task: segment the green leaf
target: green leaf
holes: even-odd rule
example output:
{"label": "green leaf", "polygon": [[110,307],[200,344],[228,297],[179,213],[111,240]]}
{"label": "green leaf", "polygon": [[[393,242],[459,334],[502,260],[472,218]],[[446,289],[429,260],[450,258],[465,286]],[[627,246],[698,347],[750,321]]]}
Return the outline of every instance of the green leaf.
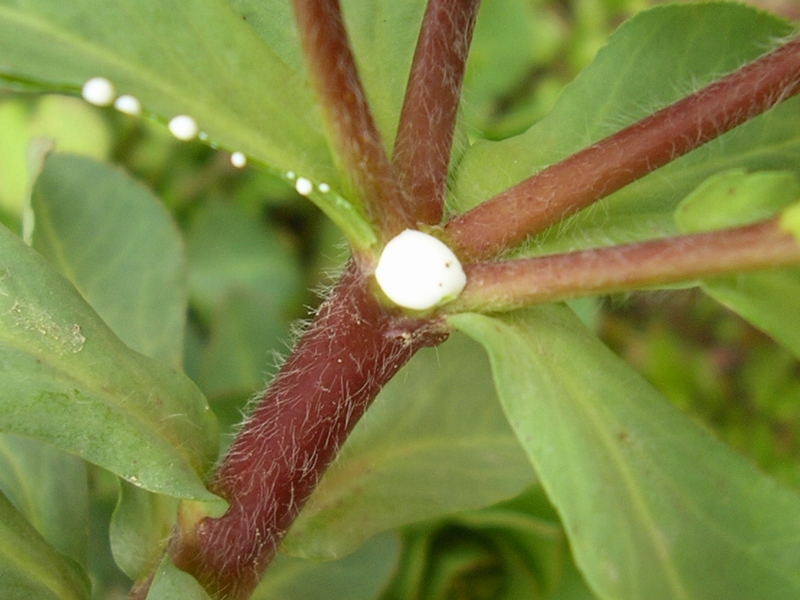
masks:
{"label": "green leaf", "polygon": [[549,305],[496,317],[468,313],[449,318],[453,325],[481,342],[488,351],[500,399],[510,422],[535,467],[548,496],[561,515],[576,561],[591,587],[602,599],[620,598],[785,599],[800,595],[800,498],[761,473],[682,414],[596,339],[565,306]]}
{"label": "green leaf", "polygon": [[181,364],[187,297],[186,266],[180,235],[168,212],[151,192],[119,170],[84,157],[67,155],[52,155],[47,160],[34,188],[32,201],[35,217],[33,246],[68,278],[122,341],[138,352],[176,366]]}
{"label": "green leaf", "polygon": [[174,600],[178,598],[182,600],[212,600],[199,583],[189,574],[176,568],[172,563],[168,556],[164,556],[156,572],[146,600]]}
{"label": "green leaf", "polygon": [[741,226],[769,218],[774,216],[784,208],[800,200],[800,185],[795,174],[788,171],[766,171],[750,173],[743,169],[735,169],[716,174],[705,181],[684,198],[675,210],[675,219],[681,231],[685,233],[692,233]]}
{"label": "green leaf", "polygon": [[[681,202],[675,212],[676,223],[682,232],[690,233],[746,224],[773,216],[786,207],[800,200],[800,185],[794,173],[783,171],[748,173],[741,169],[721,173],[707,180]],[[787,321],[786,315],[800,314],[800,268],[793,267],[718,278],[702,282],[701,287],[709,295],[773,337],[800,358],[800,329]]]}
{"label": "green leaf", "polygon": [[153,571],[161,559],[176,519],[178,500],[167,496],[154,494],[120,480],[120,490],[118,503],[112,518],[109,534],[115,562],[125,574],[134,581],[146,576]]}
{"label": "green leaf", "polygon": [[4,433],[0,438],[0,490],[45,540],[59,552],[84,567],[87,562],[89,507],[87,473],[84,461],[40,442]]}
{"label": "green leaf", "polygon": [[14,508],[4,495],[0,494],[0,594],[3,598],[33,600],[88,600],[90,596],[90,581],[79,565],[55,551]]}
{"label": "green leaf", "polygon": [[[793,30],[787,23],[755,9],[731,3],[706,3],[693,5],[662,6],[641,13],[623,24],[599,53],[593,63],[566,87],[550,114],[521,135],[500,142],[478,141],[472,146],[457,170],[449,204],[460,213],[573,153],[679,99],[762,54]],[[789,101],[635,183],[551,229],[520,249],[521,254],[538,254],[647,239],[676,233],[672,215],[679,200],[713,173],[734,168],[760,169],[781,168],[800,170],[800,99]]]}
{"label": "green leaf", "polygon": [[0,406],[0,430],[42,440],[106,468],[130,482],[150,490],[181,497],[212,499],[201,480],[217,456],[217,424],[203,397],[191,381],[182,374],[128,349],[110,330],[73,287],[39,255],[6,229],[0,226],[0,361],[5,366],[0,373],[0,385],[4,390],[4,401]]}
{"label": "green leaf", "polygon": [[388,534],[373,538],[352,554],[336,561],[322,562],[279,555],[272,564],[253,595],[252,600],[302,599],[307,600],[373,600],[388,582],[397,565],[400,553],[397,537]]}
{"label": "green leaf", "polygon": [[402,525],[451,514],[460,510],[485,506],[516,495],[535,478],[531,468],[496,404],[488,366],[479,348],[461,335],[453,338],[436,349],[424,349],[386,386],[363,420],[355,428],[336,461],[325,475],[284,541],[283,550],[292,554],[331,559],[350,551],[375,533]]}
{"label": "green leaf", "polygon": [[290,171],[318,183],[328,183],[333,191],[309,196],[358,244],[366,247],[375,238],[361,204],[336,193],[340,183],[322,131],[318,111],[304,73],[289,65],[223,0],[169,0],[154,3],[147,0],[110,3],[99,0],[79,0],[65,4],[59,0],[1,0],[0,5],[0,78],[32,84],[41,89],[76,93],[88,78],[102,75],[114,83],[118,92],[137,96],[146,112],[164,121],[182,113],[193,117],[211,144],[244,153],[255,163],[260,163],[287,178]]}

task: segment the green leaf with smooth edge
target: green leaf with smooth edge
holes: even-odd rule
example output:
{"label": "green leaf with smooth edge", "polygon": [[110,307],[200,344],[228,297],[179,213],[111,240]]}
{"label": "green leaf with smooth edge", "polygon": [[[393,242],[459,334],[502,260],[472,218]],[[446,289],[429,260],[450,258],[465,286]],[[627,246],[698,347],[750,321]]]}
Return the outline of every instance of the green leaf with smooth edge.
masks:
{"label": "green leaf with smooth edge", "polygon": [[0,493],[0,596],[10,599],[41,600],[88,600],[90,596],[90,583],[88,577],[77,564],[54,550],[36,531],[25,518],[20,515],[4,495]]}
{"label": "green leaf with smooth edge", "polygon": [[47,542],[59,552],[83,566],[87,564],[89,509],[88,482],[85,462],[79,458],[62,452],[46,444],[33,440],[3,433],[0,437],[0,490]]}
{"label": "green leaf with smooth edge", "polygon": [[183,347],[183,334],[188,294],[187,269],[180,235],[168,212],[151,192],[120,170],[84,157],[72,155],[50,155],[33,189],[32,201],[35,217],[33,246],[68,278],[121,340],[135,351],[175,366],[180,366]]}
{"label": "green leaf with smooth edge", "polygon": [[337,195],[339,180],[325,140],[316,104],[304,74],[287,65],[224,0],[132,0],[122,3],[109,3],[102,0],[78,0],[68,3],[57,0],[1,0],[0,5],[0,78],[32,83],[42,90],[77,92],[88,78],[101,75],[113,81],[119,93],[134,94],[141,102],[146,112],[166,121],[178,114],[191,114],[212,144],[243,153],[284,176],[290,170],[317,183],[327,182],[334,191],[309,195],[358,245],[371,245],[374,235],[360,202]]}
{"label": "green leaf with smooth edge", "polygon": [[42,440],[91,461],[146,489],[179,497],[213,499],[201,480],[217,457],[218,436],[215,419],[201,393],[187,377],[127,348],[86,303],[79,293],[40,256],[5,228],[0,227],[0,361],[5,366],[0,373],[0,385],[5,391],[4,403],[0,404],[0,430]]}
{"label": "green leaf with smooth edge", "polygon": [[147,596],[147,600],[189,600],[212,600],[198,582],[186,572],[180,570],[173,565],[167,554],[162,560],[156,572]]}
{"label": "green leaf with smooth edge", "polygon": [[251,600],[280,600],[284,599],[321,600],[373,600],[387,584],[398,564],[400,549],[396,535],[386,534],[371,539],[355,552],[339,560],[323,562],[278,555],[253,595]]}
{"label": "green leaf with smooth edge", "polygon": [[109,533],[114,560],[121,570],[133,580],[137,580],[151,573],[159,563],[175,523],[179,500],[175,498],[158,494],[154,494],[119,479],[120,487],[119,499],[111,521]]}
{"label": "green leaf with smooth edge", "polygon": [[535,467],[548,496],[561,515],[576,561],[588,582],[599,598],[697,599],[786,599],[800,595],[800,498],[760,472],[681,413],[592,335],[570,310],[561,305],[548,305],[495,317],[468,313],[449,318],[452,325],[480,341],[488,351],[500,399],[510,422]]}
{"label": "green leaf with smooth edge", "polygon": [[291,554],[323,558],[336,557],[351,551],[374,533],[410,523],[489,505],[517,494],[532,482],[535,476],[524,454],[496,404],[488,366],[480,348],[463,336],[456,335],[436,349],[424,349],[388,384],[347,441],[338,458],[325,475],[284,541],[283,550]]}
{"label": "green leaf with smooth edge", "polygon": [[[500,142],[479,141],[471,147],[456,172],[450,200],[451,207],[460,213],[573,153],[679,99],[762,54],[792,32],[790,25],[756,9],[731,3],[710,3],[706,4],[662,6],[641,13],[622,25],[598,54],[593,63],[566,87],[550,114],[523,134]],[[711,174],[732,168],[765,169],[783,168],[800,171],[800,99],[793,99],[616,193],[600,203],[551,228],[521,249],[520,254],[537,254],[634,241],[678,233],[671,216],[679,200]]]}
{"label": "green leaf with smooth edge", "polygon": [[[750,174],[741,169],[721,173],[709,179],[690,194],[678,205],[675,214],[676,223],[682,232],[690,233],[747,224],[776,215],[779,211],[800,200],[800,184],[795,173],[784,171],[757,172]],[[800,329],[791,320],[787,321],[787,315],[800,314],[800,267],[764,270],[755,273],[741,274],[702,281],[701,287],[709,295],[767,333],[800,358]]]}

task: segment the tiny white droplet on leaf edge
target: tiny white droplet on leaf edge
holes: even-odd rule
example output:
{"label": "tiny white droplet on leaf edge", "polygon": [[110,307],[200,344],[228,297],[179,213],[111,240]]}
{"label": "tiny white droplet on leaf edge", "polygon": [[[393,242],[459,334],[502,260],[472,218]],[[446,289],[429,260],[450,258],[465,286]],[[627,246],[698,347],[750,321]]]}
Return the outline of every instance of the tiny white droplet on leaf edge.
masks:
{"label": "tiny white droplet on leaf edge", "polygon": [[134,116],[141,115],[142,109],[140,101],[132,95],[125,94],[118,97],[114,102],[114,107],[119,111],[126,114]]}
{"label": "tiny white droplet on leaf edge", "polygon": [[81,91],[83,99],[87,102],[96,106],[104,107],[109,106],[113,103],[116,95],[116,91],[113,83],[104,77],[93,77],[86,81],[82,87]]}
{"label": "tiny white droplet on leaf edge", "polygon": [[191,116],[185,115],[179,115],[172,118],[168,124],[168,128],[174,137],[182,141],[189,141],[195,138],[199,134],[199,129],[196,121]]}

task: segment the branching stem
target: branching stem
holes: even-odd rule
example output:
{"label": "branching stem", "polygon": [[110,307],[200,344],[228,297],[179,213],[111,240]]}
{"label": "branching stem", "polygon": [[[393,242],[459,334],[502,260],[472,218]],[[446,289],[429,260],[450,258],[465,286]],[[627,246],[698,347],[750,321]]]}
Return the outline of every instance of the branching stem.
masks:
{"label": "branching stem", "polygon": [[625,291],[759,269],[800,264],[800,249],[794,237],[781,229],[777,217],[753,225],[633,244],[509,261],[474,263],[465,266],[468,283],[458,300],[446,307],[447,312],[478,311],[505,311],[527,305],[557,301],[583,296]]}
{"label": "branching stem", "polygon": [[690,96],[549,167],[449,222],[445,229],[452,245],[463,258],[481,260],[496,256],[553,224],[745,122],[800,91],[800,37],[771,52]]}
{"label": "branching stem", "polygon": [[400,185],[412,202],[415,216],[419,222],[430,225],[438,224],[442,220],[449,162],[465,67],[480,0],[429,0],[418,41],[401,115],[393,155],[393,163]]}

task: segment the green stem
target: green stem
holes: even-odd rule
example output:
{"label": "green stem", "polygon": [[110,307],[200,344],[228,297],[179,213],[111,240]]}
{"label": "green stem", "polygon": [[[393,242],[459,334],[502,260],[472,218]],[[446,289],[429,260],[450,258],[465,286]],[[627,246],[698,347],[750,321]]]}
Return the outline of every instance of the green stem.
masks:
{"label": "green stem", "polygon": [[800,247],[793,236],[782,229],[777,217],[748,226],[619,246],[509,261],[466,264],[467,284],[459,299],[443,308],[450,313],[469,311],[505,311],[532,304],[552,302],[583,296],[612,293],[713,277],[752,270],[800,264]]}
{"label": "green stem", "polygon": [[496,256],[522,242],[528,237],[603,198],[660,167],[734,128],[800,91],[800,37],[688,97],[549,167],[449,222],[445,229],[453,249],[465,259],[482,260]]}

